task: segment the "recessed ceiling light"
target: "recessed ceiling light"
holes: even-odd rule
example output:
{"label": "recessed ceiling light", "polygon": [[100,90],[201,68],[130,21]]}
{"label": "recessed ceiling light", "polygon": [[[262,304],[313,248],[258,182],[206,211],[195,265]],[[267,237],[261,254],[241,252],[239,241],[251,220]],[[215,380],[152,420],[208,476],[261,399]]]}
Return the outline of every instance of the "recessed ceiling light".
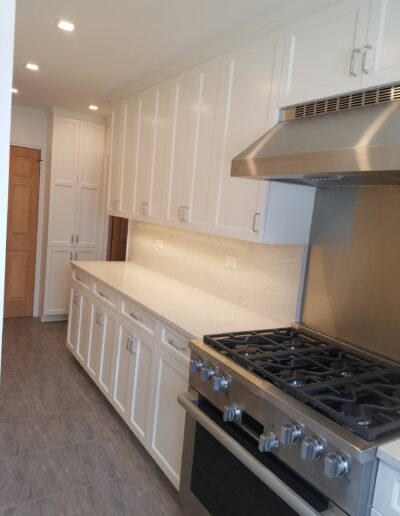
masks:
{"label": "recessed ceiling light", "polygon": [[94,105],[90,105],[87,107],[91,110],[96,111],[98,110],[98,106]]}
{"label": "recessed ceiling light", "polygon": [[64,20],[60,20],[57,25],[58,28],[65,31],[71,32],[75,29],[75,25],[71,22]]}
{"label": "recessed ceiling light", "polygon": [[13,94],[18,94],[18,89],[13,87],[11,90]]}
{"label": "recessed ceiling light", "polygon": [[39,66],[36,64],[32,63],[28,63],[25,65],[25,69],[26,68],[30,70],[35,71],[39,70]]}

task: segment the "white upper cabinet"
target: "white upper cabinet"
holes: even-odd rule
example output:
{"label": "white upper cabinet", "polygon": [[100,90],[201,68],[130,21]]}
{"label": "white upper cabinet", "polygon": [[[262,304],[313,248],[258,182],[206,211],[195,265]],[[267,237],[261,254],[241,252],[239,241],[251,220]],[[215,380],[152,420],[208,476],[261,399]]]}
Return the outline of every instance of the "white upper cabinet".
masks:
{"label": "white upper cabinet", "polygon": [[49,244],[62,246],[69,245],[74,242],[75,234],[75,215],[77,184],[77,176],[79,153],[79,129],[80,123],[78,120],[60,117],[55,117],[53,127],[53,133],[51,167],[51,187],[49,221]]}
{"label": "white upper cabinet", "polygon": [[278,91],[283,35],[280,30],[257,40],[230,53],[227,57],[226,64],[227,68],[224,95],[225,114],[222,134],[220,166],[215,172],[220,176],[217,191],[216,208],[213,218],[212,231],[220,235],[262,242],[265,216],[266,182],[230,177],[232,158],[253,142],[276,123]]}
{"label": "white upper cabinet", "polygon": [[317,11],[289,25],[286,29],[282,75],[279,99],[279,106],[287,106],[325,97],[333,96],[357,90],[361,87],[361,66],[363,51],[366,40],[369,12],[369,0],[343,0],[332,5]]}
{"label": "white upper cabinet", "polygon": [[400,81],[400,32],[399,28],[400,12],[400,4],[399,0],[371,0],[371,5],[370,18],[366,43],[364,50],[364,62],[362,80],[362,87],[366,88]]}
{"label": "white upper cabinet", "polygon": [[140,115],[140,127],[137,168],[134,210],[133,214],[135,219],[161,223],[164,218],[165,185],[170,162],[171,144],[171,84],[167,82],[149,90],[140,95],[141,108]]}
{"label": "white upper cabinet", "polygon": [[202,231],[210,231],[212,204],[214,200],[214,192],[216,187],[217,153],[220,137],[218,130],[222,128],[220,122],[223,80],[225,71],[223,58],[219,58],[180,76],[175,82],[175,93],[172,154],[171,167],[169,176],[167,210],[167,222],[174,225]]}
{"label": "white upper cabinet", "polygon": [[111,118],[111,139],[109,163],[108,186],[108,196],[107,205],[108,211],[118,214],[120,203],[121,172],[125,140],[126,108],[125,103],[120,102],[113,107]]}
{"label": "white upper cabinet", "polygon": [[105,127],[99,124],[88,122],[81,122],[80,131],[78,184],[76,217],[75,238],[75,244],[84,247],[94,247],[98,245],[99,236],[98,234],[101,229],[102,201],[102,186],[103,170]]}

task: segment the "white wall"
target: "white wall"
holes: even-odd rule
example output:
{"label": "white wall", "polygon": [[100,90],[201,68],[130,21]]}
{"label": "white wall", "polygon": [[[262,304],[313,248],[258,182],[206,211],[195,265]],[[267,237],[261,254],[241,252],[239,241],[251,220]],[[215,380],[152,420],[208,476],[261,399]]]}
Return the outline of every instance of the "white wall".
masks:
{"label": "white wall", "polygon": [[1,65],[0,92],[0,205],[0,362],[1,360],[4,292],[5,259],[7,224],[8,188],[9,164],[10,127],[11,111],[11,90],[12,84],[13,62],[14,31],[15,23],[15,0],[9,0],[2,3],[0,21],[0,61]]}
{"label": "white wall", "polygon": [[39,316],[39,300],[41,296],[41,288],[42,284],[41,277],[44,272],[42,256],[43,251],[44,235],[45,181],[45,174],[48,167],[46,169],[47,121],[47,112],[14,105],[12,109],[11,136],[11,144],[13,145],[41,149],[40,179],[39,194],[38,225],[35,276],[35,292],[33,310],[33,316]]}
{"label": "white wall", "polygon": [[[298,245],[267,245],[220,237],[138,222],[130,222],[127,259],[165,274],[260,314],[285,323],[298,320],[299,310],[299,301],[303,283],[306,247]],[[225,266],[226,255],[237,259],[237,269],[230,269]],[[156,240],[162,240],[165,246],[162,250],[156,248]]]}

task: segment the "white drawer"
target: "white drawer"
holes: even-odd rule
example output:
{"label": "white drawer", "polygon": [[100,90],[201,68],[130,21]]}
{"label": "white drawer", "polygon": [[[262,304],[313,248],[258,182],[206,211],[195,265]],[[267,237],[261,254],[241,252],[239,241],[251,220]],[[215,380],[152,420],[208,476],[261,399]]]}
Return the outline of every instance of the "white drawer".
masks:
{"label": "white drawer", "polygon": [[92,279],[87,275],[81,271],[74,268],[73,271],[73,279],[81,286],[90,291],[92,283]]}
{"label": "white drawer", "polygon": [[189,338],[172,328],[165,324],[163,324],[161,330],[161,342],[168,350],[173,352],[174,354],[178,353],[180,355],[189,359],[190,355],[189,342]]}
{"label": "white drawer", "polygon": [[153,317],[146,311],[141,308],[136,304],[128,300],[123,299],[121,312],[124,317],[136,326],[141,329],[146,331],[150,335],[154,336],[156,332],[157,323],[155,318]]}
{"label": "white drawer", "polygon": [[381,460],[379,464],[375,488],[373,503],[372,505],[381,513],[386,516],[396,516],[400,515],[400,471],[397,470],[385,463]]}
{"label": "white drawer", "polygon": [[118,306],[119,296],[110,289],[101,283],[95,282],[93,291],[96,296],[101,299],[104,304],[115,310]]}

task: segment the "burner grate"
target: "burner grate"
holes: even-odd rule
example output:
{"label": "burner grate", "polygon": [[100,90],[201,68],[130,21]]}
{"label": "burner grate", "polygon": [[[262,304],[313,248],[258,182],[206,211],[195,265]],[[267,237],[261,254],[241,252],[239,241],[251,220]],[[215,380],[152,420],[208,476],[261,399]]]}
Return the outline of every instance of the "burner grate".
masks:
{"label": "burner grate", "polygon": [[289,327],[270,330],[239,332],[205,336],[203,341],[257,375],[273,383],[300,400],[369,441],[395,430],[400,430],[400,369],[391,368],[379,360],[375,361],[336,345],[331,345],[304,332]]}

